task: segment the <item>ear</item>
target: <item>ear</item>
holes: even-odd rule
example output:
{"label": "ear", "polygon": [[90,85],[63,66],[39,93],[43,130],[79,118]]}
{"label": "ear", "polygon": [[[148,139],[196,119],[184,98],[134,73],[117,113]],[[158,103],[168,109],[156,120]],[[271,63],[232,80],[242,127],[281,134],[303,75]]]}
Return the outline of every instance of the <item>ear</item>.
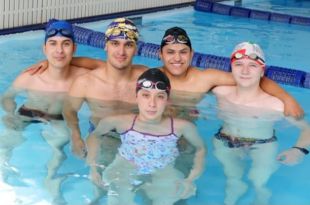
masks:
{"label": "ear", "polygon": [[42,52],[43,50],[44,55],[46,55],[46,43],[44,43],[42,47]]}
{"label": "ear", "polygon": [[160,49],[159,53],[159,57],[162,62],[163,60],[162,49]]}
{"label": "ear", "polygon": [[77,49],[77,44],[74,43],[73,46],[73,53],[74,55]]}

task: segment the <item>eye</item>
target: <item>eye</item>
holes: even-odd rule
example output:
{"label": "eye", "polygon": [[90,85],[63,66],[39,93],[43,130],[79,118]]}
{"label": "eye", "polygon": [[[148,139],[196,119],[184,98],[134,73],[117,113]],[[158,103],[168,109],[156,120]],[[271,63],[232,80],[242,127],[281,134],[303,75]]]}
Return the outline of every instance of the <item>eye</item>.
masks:
{"label": "eye", "polygon": [[142,95],[142,97],[147,98],[151,95],[150,94],[146,92],[143,92]]}
{"label": "eye", "polygon": [[189,52],[189,50],[183,50],[179,53],[184,54],[188,54]]}
{"label": "eye", "polygon": [[119,43],[116,41],[111,41],[111,45],[116,46],[118,46]]}
{"label": "eye", "polygon": [[168,96],[164,93],[157,95],[157,98],[161,100],[165,100],[167,97]]}
{"label": "eye", "polygon": [[63,45],[67,47],[68,47],[72,45],[71,41],[65,41]]}
{"label": "eye", "polygon": [[132,42],[128,42],[127,44],[126,42],[126,47],[129,48],[133,48],[134,47],[134,43]]}

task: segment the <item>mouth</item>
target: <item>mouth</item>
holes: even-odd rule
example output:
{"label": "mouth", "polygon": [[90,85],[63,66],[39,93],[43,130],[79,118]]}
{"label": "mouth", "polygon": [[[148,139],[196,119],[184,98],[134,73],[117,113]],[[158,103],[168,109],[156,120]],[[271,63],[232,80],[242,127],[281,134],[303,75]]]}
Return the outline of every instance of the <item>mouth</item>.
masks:
{"label": "mouth", "polygon": [[150,115],[155,115],[157,112],[158,111],[145,111]]}
{"label": "mouth", "polygon": [[65,56],[56,56],[58,57],[53,57],[58,61],[63,61],[65,58]]}

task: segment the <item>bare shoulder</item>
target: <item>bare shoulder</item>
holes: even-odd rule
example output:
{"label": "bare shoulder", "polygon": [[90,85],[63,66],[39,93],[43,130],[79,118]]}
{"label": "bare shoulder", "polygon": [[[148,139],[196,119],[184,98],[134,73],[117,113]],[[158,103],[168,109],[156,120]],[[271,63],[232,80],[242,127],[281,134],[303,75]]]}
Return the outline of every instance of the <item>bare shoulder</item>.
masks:
{"label": "bare shoulder", "polygon": [[228,95],[234,91],[235,91],[236,87],[237,86],[217,86],[213,88],[212,91],[216,96],[221,97],[219,96],[224,96]]}
{"label": "bare shoulder", "polygon": [[73,65],[70,67],[72,75],[74,78],[78,76],[86,73],[90,71],[89,69],[83,67],[73,66]]}
{"label": "bare shoulder", "polygon": [[195,124],[187,120],[179,118],[173,118],[174,123],[174,127],[176,131],[178,131],[182,132],[187,129],[196,129],[196,128]]}
{"label": "bare shoulder", "polygon": [[16,78],[13,83],[13,86],[17,88],[28,88],[34,81],[38,76],[39,74],[32,75],[28,72],[24,72],[22,73],[18,76]]}
{"label": "bare shoulder", "polygon": [[115,115],[107,117],[102,119],[99,124],[104,125],[102,126],[109,125],[117,130],[117,132],[121,133],[129,129],[131,125],[134,118],[134,115],[132,114],[124,114],[120,115]]}
{"label": "bare shoulder", "polygon": [[282,112],[284,111],[284,103],[278,98],[270,95],[266,93],[265,92],[264,96],[262,96],[261,100],[261,104],[268,108]]}
{"label": "bare shoulder", "polygon": [[150,69],[148,67],[143,65],[138,64],[134,64],[136,65],[133,65],[133,70],[135,74],[140,75],[141,74],[148,69]]}

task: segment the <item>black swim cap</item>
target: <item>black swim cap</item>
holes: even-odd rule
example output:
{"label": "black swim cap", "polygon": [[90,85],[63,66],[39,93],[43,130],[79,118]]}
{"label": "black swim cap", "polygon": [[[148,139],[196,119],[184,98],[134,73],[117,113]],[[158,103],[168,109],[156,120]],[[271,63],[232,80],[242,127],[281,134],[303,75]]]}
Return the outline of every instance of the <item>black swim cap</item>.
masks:
{"label": "black swim cap", "polygon": [[192,50],[191,42],[189,37],[184,29],[179,27],[172,27],[165,31],[165,33],[162,39],[160,48],[162,49],[165,45],[170,44],[175,44],[179,43],[180,44],[184,44],[191,48]]}
{"label": "black swim cap", "polygon": [[168,95],[170,94],[170,90],[171,86],[170,85],[170,81],[168,77],[160,70],[156,68],[152,68],[154,69],[149,69],[145,71],[145,72],[141,74],[137,81],[136,90],[137,93],[141,88],[148,89],[155,89],[162,90],[166,91]]}

